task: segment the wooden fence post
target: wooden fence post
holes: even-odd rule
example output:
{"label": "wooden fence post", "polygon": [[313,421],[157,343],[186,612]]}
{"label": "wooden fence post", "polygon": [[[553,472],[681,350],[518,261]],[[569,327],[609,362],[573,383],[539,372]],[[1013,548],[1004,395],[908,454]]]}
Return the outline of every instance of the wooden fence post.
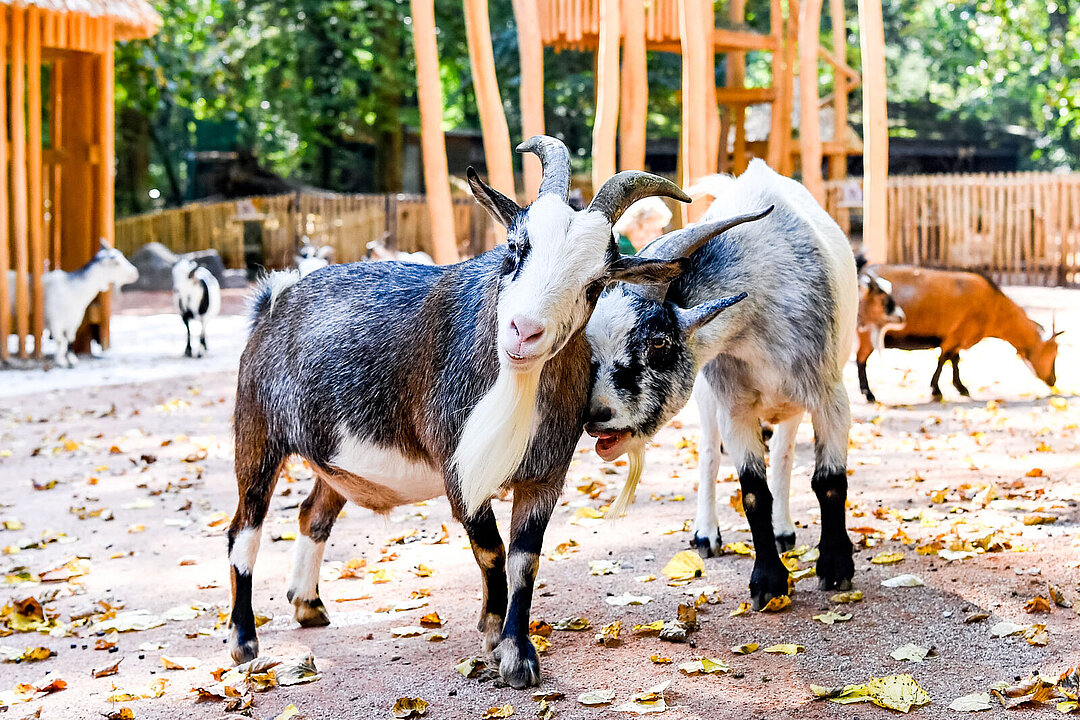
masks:
{"label": "wooden fence post", "polygon": [[864,148],[864,246],[872,262],[889,262],[885,250],[885,235],[887,211],[886,185],[888,178],[888,145],[886,80],[884,50],[884,38],[881,0],[859,0],[860,30],[860,43],[862,56]]}

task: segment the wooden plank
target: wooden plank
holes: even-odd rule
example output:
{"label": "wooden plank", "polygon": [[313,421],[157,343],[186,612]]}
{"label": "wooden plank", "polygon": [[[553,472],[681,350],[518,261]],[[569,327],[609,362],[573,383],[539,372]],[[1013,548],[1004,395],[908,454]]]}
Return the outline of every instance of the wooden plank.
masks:
{"label": "wooden plank", "polygon": [[[700,23],[701,13],[699,3],[703,0],[678,0],[679,19],[682,42],[682,132],[684,139],[683,149],[682,184],[686,187],[703,175],[704,158],[707,151],[707,129],[705,84],[714,81],[707,75],[705,42],[707,33]],[[704,211],[707,203],[702,199],[689,205],[683,205],[683,225],[696,221]]]}
{"label": "wooden plank", "polygon": [[[798,36],[800,63],[800,115],[799,140],[803,184],[820,204],[824,202],[824,193],[822,171],[822,152],[820,131],[817,60],[818,56],[819,30],[822,0],[804,0],[800,11]],[[878,229],[884,231],[883,223]]]}
{"label": "wooden plank", "polygon": [[778,92],[776,87],[753,88],[739,87],[728,87],[722,86],[715,89],[717,103],[731,105],[748,105],[773,102],[778,98]]}
{"label": "wooden plank", "polygon": [[859,0],[860,32],[863,77],[864,173],[864,237],[868,239],[867,256],[875,261],[886,254],[882,243],[887,213],[888,145],[885,58],[881,0]]}
{"label": "wooden plank", "polygon": [[[99,184],[98,235],[110,247],[113,243],[114,233],[113,222],[114,218],[115,164],[114,140],[115,136],[114,117],[114,61],[113,30],[111,22],[102,22],[102,36],[103,52],[98,56],[100,97],[99,102],[99,141],[101,148],[101,161],[98,167]],[[108,290],[99,296],[101,315],[98,336],[102,347],[106,349],[110,346],[110,323],[112,300],[112,291]]]}
{"label": "wooden plank", "polygon": [[[51,150],[59,155],[58,149],[63,147],[63,94],[60,90],[63,86],[64,61],[59,58],[53,58],[51,68],[52,75],[50,85]],[[62,158],[51,161],[51,235],[52,248],[50,254],[54,267],[59,266],[61,255],[61,216],[58,210],[63,201],[62,186]],[[55,26],[55,13],[51,13],[53,18]]]}
{"label": "wooden plank", "polygon": [[[849,78],[843,72],[837,72],[834,65],[834,86],[833,103],[834,109],[833,142],[838,143],[844,148],[844,152],[828,152],[828,174],[830,179],[838,180],[847,176],[848,97],[850,89]],[[845,63],[847,51],[847,34],[845,20],[844,0],[829,0],[833,40],[833,59],[838,63]],[[837,221],[846,234],[850,231],[850,214],[848,208],[838,208]]]}
{"label": "wooden plank", "polygon": [[[538,27],[537,5],[531,0],[512,0],[516,22],[521,69],[520,94],[523,139],[536,135],[541,135],[545,133],[544,112],[544,83],[543,46]],[[524,197],[530,201],[535,198],[542,178],[540,159],[530,153],[523,155]],[[549,1],[545,6],[549,9],[555,5]]]}
{"label": "wooden plank", "polygon": [[619,0],[601,0],[600,11],[600,34],[596,57],[597,66],[596,77],[596,106],[592,135],[592,181],[594,190],[616,172],[616,144],[620,96],[619,59],[619,49],[621,29]]}
{"label": "wooden plank", "polygon": [[[784,105],[783,95],[784,81],[784,56],[783,49],[784,27],[783,9],[780,0],[770,0],[770,33],[777,45],[772,54],[771,68],[772,74],[771,124],[767,152],[767,164],[777,172],[782,172],[782,164],[786,149],[782,137],[784,129],[783,117]],[[726,134],[724,134],[724,153],[726,158]]]}
{"label": "wooden plank", "polygon": [[434,260],[441,265],[458,261],[452,204],[450,193],[444,134],[442,128],[443,105],[435,33],[434,0],[410,0],[413,22],[413,38],[417,69],[418,99],[421,118],[421,138],[425,183],[433,238]]}
{"label": "wooden plank", "polygon": [[[733,173],[738,174],[744,172],[748,163],[746,144],[746,134],[745,130],[746,108],[740,104],[729,109],[732,124],[735,130],[733,154],[732,155]],[[737,90],[745,88],[745,79],[746,56],[744,52],[731,51],[727,56],[727,87]],[[731,0],[729,7],[729,19],[734,25],[745,21],[746,0]]]}
{"label": "wooden plank", "polygon": [[11,210],[16,279],[15,305],[16,309],[16,330],[18,337],[18,356],[22,359],[27,358],[27,337],[30,331],[30,317],[28,235],[28,202],[25,111],[26,13],[22,6],[11,6],[10,59],[10,98],[9,111],[11,154]]}
{"label": "wooden plank", "polygon": [[788,0],[787,28],[783,52],[785,70],[782,84],[780,91],[783,102],[781,117],[781,138],[783,146],[781,156],[781,168],[779,172],[784,175],[793,176],[794,172],[794,162],[792,156],[793,138],[792,115],[794,108],[794,76],[797,60],[796,56],[798,29],[799,5],[798,0]]}
{"label": "wooden plank", "polygon": [[[7,278],[11,263],[9,255],[9,233],[8,140],[7,136],[8,122],[5,120],[0,123],[0,362],[6,362],[9,356],[8,339],[11,332],[12,303],[9,284]],[[8,118],[7,92],[8,84],[8,52],[8,8],[4,5],[0,10],[0,118]]]}
{"label": "wooden plank", "polygon": [[489,184],[509,197],[516,198],[512,158],[508,127],[498,87],[491,40],[487,0],[464,0],[466,34],[475,93],[482,132]]}
{"label": "wooden plank", "polygon": [[648,84],[645,27],[645,5],[639,0],[622,0],[620,11],[625,28],[623,44],[621,92],[621,105],[619,117],[620,146],[619,169],[645,170],[647,114],[648,110]]}
{"label": "wooden plank", "polygon": [[[716,87],[716,52],[714,44],[706,43],[705,54],[705,67],[706,79],[705,83],[706,143],[706,151],[701,171],[707,175],[715,174],[718,169],[718,156],[720,145],[720,111],[717,104]],[[714,3],[710,0],[698,3],[701,14],[701,27],[708,29],[715,28],[716,21]],[[744,0],[733,0],[733,5],[746,2]]]}
{"label": "wooden plank", "polygon": [[27,34],[26,41],[27,63],[27,145],[29,247],[32,311],[31,333],[34,338],[34,357],[39,359],[43,356],[41,347],[44,329],[43,273],[46,258],[43,232],[44,210],[43,197],[42,140],[41,31],[40,8],[31,4],[27,10]]}
{"label": "wooden plank", "polygon": [[[827,63],[836,71],[837,75],[856,86],[861,83],[861,78],[858,72],[846,64],[844,60],[844,56],[837,54],[836,50],[831,54],[826,48],[819,46],[817,50],[819,58]],[[830,0],[831,3],[835,3],[835,0]]]}

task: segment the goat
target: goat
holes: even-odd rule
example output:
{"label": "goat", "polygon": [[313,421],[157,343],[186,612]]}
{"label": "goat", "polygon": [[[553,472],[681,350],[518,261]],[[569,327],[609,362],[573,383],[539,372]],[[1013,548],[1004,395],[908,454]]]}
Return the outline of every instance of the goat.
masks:
{"label": "goat", "polygon": [[[695,395],[702,424],[697,514],[693,544],[704,557],[721,553],[715,497],[721,437],[737,469],[757,558],[749,584],[753,607],[760,609],[773,597],[787,594],[789,574],[778,555],[796,544],[788,497],[796,431],[805,412],[810,411],[814,427],[816,464],[811,483],[821,507],[821,532],[817,573],[821,588],[849,588],[854,572],[851,542],[845,530],[846,471],[850,410],[841,372],[853,345],[856,320],[857,286],[854,258],[843,232],[801,184],[773,172],[758,159],[738,179],[713,175],[697,187],[716,198],[704,219],[775,208],[762,220],[733,230],[709,245],[658,240],[641,250],[644,258],[665,259],[689,256],[689,268],[668,287],[633,288],[619,284],[602,295],[585,331],[592,350],[592,379],[585,430],[597,439],[596,451],[607,462],[629,451],[631,474],[609,513],[618,515],[633,495],[647,441]],[[767,485],[761,420],[776,425],[770,442],[771,470]]]}
{"label": "goat", "polygon": [[330,259],[335,249],[331,246],[314,246],[305,235],[300,247],[294,257],[294,262],[300,277],[302,278],[330,264]]}
{"label": "goat", "polygon": [[[906,325],[901,329],[891,331],[884,339],[884,347],[908,350],[941,348],[941,353],[930,384],[933,399],[943,398],[938,382],[945,363],[952,362],[953,385],[962,396],[971,396],[958,375],[959,352],[970,348],[988,336],[1010,342],[1039,379],[1052,388],[1056,383],[1055,363],[1058,351],[1057,338],[1063,333],[1052,327],[1049,333],[1026,315],[1022,308],[1006,296],[995,282],[976,272],[942,270],[900,265],[879,265],[871,267],[875,274],[892,283],[892,296],[903,307],[907,317]],[[870,333],[860,329],[857,356],[861,390],[869,402],[875,400],[866,380],[866,360],[877,347]]]}
{"label": "goat", "polygon": [[[258,646],[251,606],[252,574],[262,525],[281,464],[292,453],[305,457],[315,470],[317,484],[301,506],[288,598],[302,627],[329,623],[317,586],[324,545],[346,499],[378,513],[446,493],[455,517],[463,523],[483,578],[483,606],[479,624],[486,650],[495,652],[501,676],[515,688],[539,682],[539,662],[528,636],[529,614],[542,540],[580,436],[589,379],[589,351],[582,331],[602,290],[611,282],[668,282],[683,268],[683,262],[619,257],[610,227],[633,201],[656,193],[689,201],[674,183],[642,172],[622,172],[604,183],[586,210],[574,213],[567,204],[570,181],[569,151],[555,138],[536,135],[517,149],[539,155],[543,169],[538,199],[525,208],[486,185],[470,167],[467,175],[477,201],[508,231],[506,244],[449,267],[393,262],[336,264],[300,280],[295,272],[273,273],[256,290],[250,338],[240,360],[235,416],[235,460],[240,502],[228,532],[232,585],[230,652],[237,664],[257,656]],[[508,558],[490,504],[490,496],[504,486],[514,490]]]}
{"label": "goat", "polygon": [[[861,338],[866,333],[873,349],[881,350],[884,346],[884,338],[887,332],[903,328],[906,318],[904,311],[896,302],[892,294],[892,284],[869,269],[860,269],[858,274],[859,284],[859,302],[857,330]],[[859,387],[869,402],[874,402],[875,398],[869,390],[866,373],[866,358],[860,356],[858,360]]]}
{"label": "goat", "polygon": [[217,316],[221,306],[221,295],[219,283],[212,273],[189,258],[181,258],[172,268],[174,298],[177,309],[184,323],[187,335],[187,341],[184,353],[186,357],[193,357],[191,330],[191,322],[198,320],[200,328],[200,343],[193,356],[202,357],[207,352],[206,331],[209,320]]}
{"label": "goat", "polygon": [[[45,272],[42,277],[44,312],[44,324],[55,344],[53,363],[61,367],[73,367],[78,360],[72,348],[77,332],[83,321],[87,309],[99,293],[108,291],[112,285],[117,291],[121,286],[137,282],[139,275],[137,268],[129,262],[122,252],[108,245],[106,240],[102,237],[99,249],[86,265],[74,271],[54,270]],[[15,297],[16,280],[15,271],[8,270],[9,297]]]}
{"label": "goat", "polygon": [[395,261],[429,265],[435,265],[434,261],[428,253],[421,251],[409,252],[390,250],[385,243],[389,236],[389,231],[368,242],[367,247],[368,252],[367,259],[377,261]]}

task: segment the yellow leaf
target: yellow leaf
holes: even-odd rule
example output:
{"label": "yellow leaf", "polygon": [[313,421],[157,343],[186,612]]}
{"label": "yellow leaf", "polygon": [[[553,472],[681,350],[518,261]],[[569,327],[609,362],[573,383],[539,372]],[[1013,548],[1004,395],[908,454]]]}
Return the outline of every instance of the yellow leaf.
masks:
{"label": "yellow leaf", "polygon": [[913,643],[907,643],[891,652],[890,655],[894,660],[901,661],[922,662],[929,654],[931,650],[919,646]]}
{"label": "yellow leaf", "polygon": [[843,613],[835,611],[829,611],[824,613],[813,616],[813,619],[821,622],[827,625],[832,625],[837,622],[845,622],[851,620],[853,616],[849,613]]}
{"label": "yellow leaf", "polygon": [[873,564],[885,565],[898,563],[904,560],[904,552],[900,551],[894,552],[881,552],[870,559]]}
{"label": "yellow leaf", "polygon": [[396,699],[391,711],[394,718],[401,720],[423,716],[427,711],[429,703],[421,698],[415,698],[404,697]]}
{"label": "yellow leaf", "polygon": [[731,647],[731,652],[737,655],[746,655],[751,654],[759,649],[759,643],[745,643],[741,645]]}
{"label": "yellow leaf", "polygon": [[299,714],[299,709],[293,704],[289,704],[279,715],[275,716],[274,720],[290,720]]}
{"label": "yellow leaf", "polygon": [[613,623],[603,626],[600,633],[596,636],[599,643],[606,647],[614,647],[620,643],[621,619]]}
{"label": "yellow leaf", "polygon": [[753,548],[745,542],[739,541],[725,544],[722,549],[726,553],[732,553],[740,555],[749,556],[754,554]]}
{"label": "yellow leaf", "polygon": [[486,665],[483,660],[475,658],[468,658],[454,667],[463,677],[470,678]]}
{"label": "yellow leaf", "polygon": [[421,626],[429,628],[438,628],[442,626],[443,622],[436,612],[432,612],[421,617],[419,621]]}
{"label": "yellow leaf", "polygon": [[1048,644],[1049,634],[1044,623],[1036,623],[1027,628],[1022,635],[1029,644],[1039,646],[1044,646]]}
{"label": "yellow leaf", "polygon": [[747,601],[739,604],[736,608],[729,613],[729,617],[734,617],[742,615],[747,613],[751,609],[751,605]]}
{"label": "yellow leaf", "polygon": [[199,664],[198,658],[190,657],[177,657],[161,656],[160,660],[164,668],[168,670],[187,670],[196,669]]}
{"label": "yellow leaf", "polygon": [[539,635],[530,635],[530,640],[538,653],[544,653],[551,647],[552,643],[546,637]]}
{"label": "yellow leaf", "polygon": [[804,646],[796,644],[777,644],[764,649],[763,652],[774,654],[795,655],[806,650]]}
{"label": "yellow leaf", "polygon": [[819,697],[826,697],[834,703],[845,704],[869,701],[876,705],[906,713],[913,707],[924,705],[930,703],[930,696],[922,689],[911,675],[905,674],[871,679],[868,683],[856,685],[848,685],[841,688],[824,688],[812,685],[811,690]]}
{"label": "yellow leaf", "polygon": [[696,660],[679,665],[678,670],[682,673],[688,675],[708,674],[725,673],[730,671],[730,667],[722,661],[703,657]]}
{"label": "yellow leaf", "polygon": [[600,519],[605,515],[592,507],[584,506],[586,507],[581,507],[576,510],[573,516],[577,518]]}
{"label": "yellow leaf", "polygon": [[372,583],[378,584],[383,583],[387,583],[393,581],[393,576],[390,571],[384,568],[379,568],[374,570],[370,571],[371,579]]}
{"label": "yellow leaf", "polygon": [[572,631],[584,631],[590,627],[590,622],[587,618],[579,617],[567,617],[556,622],[553,626],[555,630]]}
{"label": "yellow leaf", "polygon": [[599,689],[595,689],[579,694],[578,699],[579,703],[589,706],[606,704],[610,703],[614,700],[615,694],[615,690]]}
{"label": "yellow leaf", "polygon": [[650,660],[655,664],[668,664],[672,663],[672,658],[658,655],[659,654],[654,654],[650,656]]}
{"label": "yellow leaf", "polygon": [[1030,599],[1025,605],[1025,612],[1032,614],[1038,613],[1042,614],[1051,612],[1051,605],[1049,600],[1042,596],[1037,596]]}
{"label": "yellow leaf", "polygon": [[418,636],[424,633],[424,628],[416,626],[402,626],[402,627],[391,628],[392,636],[397,637],[405,638]]}
{"label": "yellow leaf", "polygon": [[508,718],[514,714],[514,710],[513,705],[507,704],[500,707],[491,707],[481,716],[481,720],[488,720],[498,718]]}
{"label": "yellow leaf", "polygon": [[667,563],[661,572],[670,579],[677,581],[688,581],[692,579],[705,576],[705,567],[700,555],[695,551],[687,550],[678,553]]}
{"label": "yellow leaf", "polygon": [[791,600],[789,596],[785,595],[772,597],[761,610],[763,612],[778,612],[785,609],[791,605]]}
{"label": "yellow leaf", "polygon": [[632,632],[637,635],[650,636],[654,636],[659,634],[663,628],[664,624],[664,620],[659,620],[646,624],[635,624],[632,629]]}
{"label": "yellow leaf", "polygon": [[416,576],[421,577],[427,577],[431,576],[434,572],[434,570],[428,566],[422,563],[421,563],[412,569],[412,571]]}

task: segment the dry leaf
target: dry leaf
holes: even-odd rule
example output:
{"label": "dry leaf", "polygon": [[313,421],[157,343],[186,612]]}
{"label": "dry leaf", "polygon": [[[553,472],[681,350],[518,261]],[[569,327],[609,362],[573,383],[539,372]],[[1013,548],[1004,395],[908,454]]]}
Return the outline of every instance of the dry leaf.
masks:
{"label": "dry leaf", "polygon": [[550,649],[552,643],[548,638],[538,635],[530,635],[530,640],[538,653],[543,653]]}
{"label": "dry leaf", "polygon": [[394,704],[391,711],[394,718],[401,720],[420,717],[426,714],[429,704],[424,699],[417,697],[415,698],[403,697],[397,699]]}
{"label": "dry leaf", "polygon": [[663,630],[664,624],[664,620],[658,620],[651,623],[645,624],[635,624],[632,629],[632,631],[635,635],[648,636],[656,636]]}
{"label": "dry leaf", "polygon": [[644,595],[637,595],[627,592],[621,595],[605,597],[605,602],[610,605],[616,606],[643,605],[649,603],[654,599],[650,596]]}
{"label": "dry leaf", "polygon": [[1025,605],[1024,609],[1028,614],[1045,613],[1051,613],[1051,606],[1050,602],[1047,598],[1040,596],[1036,596],[1028,601]]}
{"label": "dry leaf", "polygon": [[584,631],[590,627],[590,621],[582,617],[567,617],[556,622],[553,626],[554,630],[569,631]]}
{"label": "dry leaf", "polygon": [[579,703],[589,706],[602,705],[610,703],[614,700],[616,694],[614,690],[600,689],[595,689],[581,693],[578,697]]}
{"label": "dry leaf", "polygon": [[839,604],[848,603],[854,603],[862,601],[864,596],[862,590],[854,590],[833,594],[830,598],[830,602]]}
{"label": "dry leaf", "polygon": [[882,581],[881,585],[887,587],[893,588],[906,587],[913,587],[924,586],[925,584],[919,576],[912,574],[903,574]]}
{"label": "dry leaf", "polygon": [[827,625],[832,625],[837,622],[845,622],[851,620],[853,615],[849,613],[844,613],[836,611],[828,611],[824,613],[815,615],[812,618],[821,622]]}
{"label": "dry leaf", "polygon": [[199,659],[192,657],[177,657],[161,656],[160,660],[163,666],[167,670],[191,670],[196,669],[199,665]]}
{"label": "dry leaf", "polygon": [[1044,623],[1038,623],[1030,626],[1024,631],[1023,636],[1029,644],[1039,646],[1044,646],[1048,644],[1049,638],[1049,634]]}
{"label": "dry leaf", "polygon": [[606,647],[615,647],[620,643],[621,619],[613,623],[603,626],[600,633],[596,637],[598,643]]}
{"label": "dry leaf", "polygon": [[734,542],[725,544],[722,548],[723,552],[746,556],[752,556],[754,552],[752,547],[746,543],[741,541]]}
{"label": "dry leaf", "polygon": [[796,644],[778,644],[765,648],[763,652],[772,654],[795,655],[806,650],[804,646]]}
{"label": "dry leaf", "polygon": [[655,664],[668,664],[672,663],[672,658],[656,654],[652,654],[650,657],[651,662]]}
{"label": "dry leaf", "polygon": [[415,637],[423,634],[425,630],[423,627],[415,626],[402,626],[393,628],[391,630],[393,636],[402,638]]}
{"label": "dry leaf", "polygon": [[779,612],[785,609],[791,605],[791,598],[787,595],[782,595],[780,596],[775,596],[768,601],[765,606],[761,608],[761,612]]}
{"label": "dry leaf", "polygon": [[98,669],[92,669],[91,676],[96,679],[117,674],[120,665],[124,658],[120,658],[114,664],[104,668]]}
{"label": "dry leaf", "polygon": [[485,666],[485,662],[481,659],[475,658],[467,658],[454,667],[464,678],[472,678]]}
{"label": "dry leaf", "polygon": [[913,643],[908,643],[890,652],[890,657],[898,661],[922,662],[930,654],[930,649],[923,648]]}
{"label": "dry leaf", "polygon": [[443,622],[436,612],[432,612],[421,617],[419,621],[421,626],[425,628],[438,628],[442,626]]}
{"label": "dry leaf", "polygon": [[665,576],[674,581],[686,581],[705,576],[705,569],[703,561],[698,553],[692,550],[687,550],[678,553],[666,564],[662,571]]}
{"label": "dry leaf", "polygon": [[529,627],[529,635],[539,635],[545,637],[549,637],[553,630],[552,626],[548,623],[543,621],[531,621]]}
{"label": "dry leaf", "polygon": [[670,682],[669,680],[646,691],[639,693],[632,697],[630,702],[613,708],[617,712],[626,712],[636,714],[652,714],[666,711],[667,705],[663,694]]}
{"label": "dry leaf", "polygon": [[745,614],[751,610],[751,604],[747,602],[742,602],[733,610],[729,614],[730,617],[734,617],[739,616]]}
{"label": "dry leaf", "polygon": [[899,563],[904,560],[904,554],[901,550],[894,552],[882,552],[871,558],[871,563],[875,564],[884,565]]}
{"label": "dry leaf", "polygon": [[730,667],[721,660],[713,659],[703,657],[696,660],[679,665],[678,670],[682,673],[688,675],[708,674],[725,673],[730,672]]}
{"label": "dry leaf", "polygon": [[617,574],[621,571],[621,561],[597,560],[590,560],[589,563],[590,574],[596,576],[610,575]]}
{"label": "dry leaf", "polygon": [[837,688],[825,688],[811,684],[811,690],[817,697],[826,698],[835,703],[844,704],[869,701],[879,706],[907,713],[913,707],[924,705],[930,703],[930,697],[918,684],[912,676],[904,674],[872,679],[866,684],[850,685]]}
{"label": "dry leaf", "polygon": [[1022,521],[1025,526],[1032,526],[1056,523],[1058,519],[1056,516],[1036,513],[1032,514],[1024,515]]}
{"label": "dry leaf", "polygon": [[508,718],[514,714],[514,709],[512,705],[507,704],[500,707],[492,707],[485,711],[481,717],[481,720],[489,720],[499,718]]}
{"label": "dry leaf", "polygon": [[751,654],[759,649],[759,644],[751,642],[752,643],[745,643],[741,645],[731,647],[731,652],[737,655],[746,655]]}
{"label": "dry leaf", "polygon": [[990,694],[985,692],[980,693],[978,692],[957,698],[950,703],[949,709],[960,712],[974,712],[988,710],[992,708],[991,699]]}

